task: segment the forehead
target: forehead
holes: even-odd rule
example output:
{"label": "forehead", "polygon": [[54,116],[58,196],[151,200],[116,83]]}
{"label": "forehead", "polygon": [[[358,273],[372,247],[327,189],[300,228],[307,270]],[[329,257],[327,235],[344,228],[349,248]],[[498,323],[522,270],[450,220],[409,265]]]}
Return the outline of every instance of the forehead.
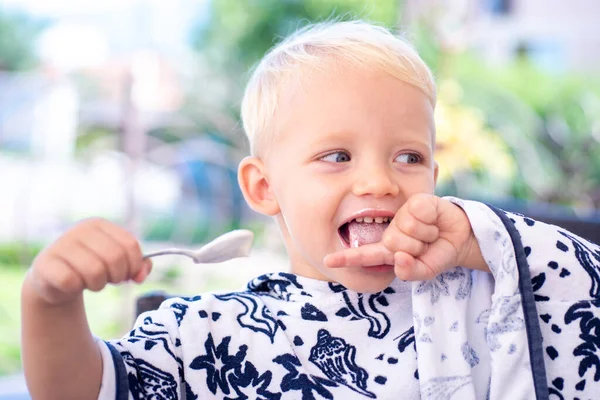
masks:
{"label": "forehead", "polygon": [[426,136],[432,146],[435,130],[433,116],[433,108],[427,96],[419,89],[398,79],[383,71],[339,65],[334,63],[326,69],[304,69],[290,76],[281,87],[277,111],[274,117],[274,125],[275,141],[293,138],[299,135],[307,139],[311,136],[339,132],[368,132],[374,135],[378,133],[383,135],[401,132],[410,132],[414,135]]}

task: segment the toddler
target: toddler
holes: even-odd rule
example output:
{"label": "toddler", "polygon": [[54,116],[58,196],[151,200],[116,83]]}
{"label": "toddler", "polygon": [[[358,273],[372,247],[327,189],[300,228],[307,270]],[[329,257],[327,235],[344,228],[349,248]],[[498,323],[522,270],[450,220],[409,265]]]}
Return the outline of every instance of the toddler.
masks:
{"label": "toddler", "polygon": [[242,104],[242,117],[253,154],[239,163],[239,183],[246,200],[255,211],[274,217],[280,229],[290,261],[290,273],[272,273],[255,278],[240,292],[169,299],[157,310],[140,315],[131,333],[118,340],[103,341],[91,335],[81,293],[130,280],[141,282],[150,274],[151,262],[143,259],[137,239],[118,226],[102,219],[89,219],[73,227],[39,255],[28,272],[22,291],[24,368],[32,397],[43,399],[475,399],[600,398],[600,275],[600,247],[563,230],[483,204],[433,195],[438,172],[435,156],[435,84],[429,69],[410,45],[386,30],[362,21],[321,23],[303,29],[274,47],[260,62],[249,81]]}

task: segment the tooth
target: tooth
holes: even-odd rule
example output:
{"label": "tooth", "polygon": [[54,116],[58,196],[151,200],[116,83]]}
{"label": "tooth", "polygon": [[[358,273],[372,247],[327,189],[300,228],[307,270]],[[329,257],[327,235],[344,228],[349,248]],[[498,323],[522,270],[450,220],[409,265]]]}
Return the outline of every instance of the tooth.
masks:
{"label": "tooth", "polygon": [[371,217],[364,217],[364,222],[367,223],[373,223],[373,218]]}
{"label": "tooth", "polygon": [[383,223],[389,222],[389,217],[383,217],[382,220],[383,218]]}
{"label": "tooth", "polygon": [[360,223],[364,222],[363,221],[363,218],[356,218],[356,221]]}
{"label": "tooth", "polygon": [[380,224],[384,222],[383,219],[384,221],[383,217],[376,217],[375,220],[376,223]]}

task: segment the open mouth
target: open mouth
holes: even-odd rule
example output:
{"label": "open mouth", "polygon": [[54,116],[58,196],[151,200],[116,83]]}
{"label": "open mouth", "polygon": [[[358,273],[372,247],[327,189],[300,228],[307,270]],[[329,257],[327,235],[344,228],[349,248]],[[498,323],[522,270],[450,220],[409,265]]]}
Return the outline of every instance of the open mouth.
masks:
{"label": "open mouth", "polygon": [[353,219],[338,228],[338,233],[342,242],[345,247],[358,247],[366,244],[375,243],[380,241],[384,231],[388,227],[392,217],[371,217],[367,216]]}

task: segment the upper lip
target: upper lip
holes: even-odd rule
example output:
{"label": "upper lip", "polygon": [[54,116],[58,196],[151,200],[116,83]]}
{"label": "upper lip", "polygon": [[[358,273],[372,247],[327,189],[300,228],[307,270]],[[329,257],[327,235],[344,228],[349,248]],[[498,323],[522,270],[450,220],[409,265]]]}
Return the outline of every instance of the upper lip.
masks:
{"label": "upper lip", "polygon": [[370,217],[374,218],[377,217],[388,217],[392,218],[395,216],[395,212],[383,209],[379,209],[365,208],[352,214],[340,224],[340,227],[350,222],[355,219],[359,218]]}

